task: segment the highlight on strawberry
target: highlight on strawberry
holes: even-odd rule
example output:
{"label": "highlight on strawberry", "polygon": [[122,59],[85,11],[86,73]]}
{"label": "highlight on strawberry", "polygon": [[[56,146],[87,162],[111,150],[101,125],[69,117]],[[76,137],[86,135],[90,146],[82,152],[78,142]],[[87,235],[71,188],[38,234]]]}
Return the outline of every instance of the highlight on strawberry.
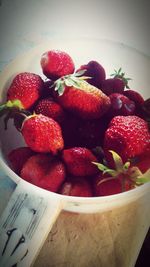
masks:
{"label": "highlight on strawberry", "polygon": [[26,146],[13,149],[8,155],[8,160],[10,168],[23,179],[47,190],[70,196],[90,197],[105,196],[120,193],[142,185],[150,181],[150,99],[144,99],[142,95],[134,89],[129,89],[130,78],[126,78],[124,73],[121,68],[112,75],[108,77],[105,69],[100,62],[91,59],[88,63],[76,68],[72,58],[69,54],[63,51],[52,49],[44,53],[39,60],[39,64],[43,73],[45,76],[45,80],[38,74],[27,72],[21,72],[15,76],[6,92],[6,101],[0,105],[0,115],[4,121],[4,126],[8,131],[7,123],[9,119],[13,120],[14,124]]}

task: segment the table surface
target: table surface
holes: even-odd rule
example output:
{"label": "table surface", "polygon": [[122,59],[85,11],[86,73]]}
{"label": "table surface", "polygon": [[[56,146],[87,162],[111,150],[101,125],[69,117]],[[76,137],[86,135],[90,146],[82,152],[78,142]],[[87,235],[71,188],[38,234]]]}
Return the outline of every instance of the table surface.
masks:
{"label": "table surface", "polygon": [[[133,47],[147,55],[150,56],[150,37],[149,32],[150,18],[149,14],[150,10],[150,1],[144,0],[128,0],[124,1],[120,0],[95,0],[89,1],[79,0],[74,1],[61,0],[63,1],[53,0],[50,1],[46,0],[41,1],[39,0],[0,0],[0,32],[1,36],[0,47],[0,71],[13,59],[18,55],[43,42],[48,41],[53,38],[61,37],[80,37],[101,38],[118,41]],[[14,189],[16,185],[0,170],[0,213],[1,213]],[[148,254],[148,236],[145,242],[138,262],[136,267],[144,267],[148,266],[143,260]]]}

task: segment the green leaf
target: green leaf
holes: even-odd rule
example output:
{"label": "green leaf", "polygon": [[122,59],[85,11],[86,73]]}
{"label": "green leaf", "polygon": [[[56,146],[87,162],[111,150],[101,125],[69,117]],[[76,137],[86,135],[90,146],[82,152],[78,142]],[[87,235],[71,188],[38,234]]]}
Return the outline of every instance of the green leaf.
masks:
{"label": "green leaf", "polygon": [[150,182],[150,169],[148,169],[145,173],[138,177],[137,176],[136,184],[138,185],[143,184],[149,182]]}
{"label": "green leaf", "polygon": [[60,83],[58,90],[58,92],[59,96],[63,95],[65,88],[64,84]]}
{"label": "green leaf", "polygon": [[103,172],[103,174],[106,174],[107,173],[111,175],[112,176],[116,176],[117,174],[118,173],[114,170],[109,168],[103,164],[102,163],[92,162],[94,164],[98,167],[99,170]]}
{"label": "green leaf", "polygon": [[86,71],[86,69],[82,69],[82,70],[77,71],[79,72],[74,73],[74,76],[78,77],[83,75]]}
{"label": "green leaf", "polygon": [[115,151],[111,150],[109,150],[109,151],[112,155],[115,165],[116,168],[115,169],[119,172],[121,172],[123,169],[123,162],[120,156],[119,157],[119,153],[118,155]]}

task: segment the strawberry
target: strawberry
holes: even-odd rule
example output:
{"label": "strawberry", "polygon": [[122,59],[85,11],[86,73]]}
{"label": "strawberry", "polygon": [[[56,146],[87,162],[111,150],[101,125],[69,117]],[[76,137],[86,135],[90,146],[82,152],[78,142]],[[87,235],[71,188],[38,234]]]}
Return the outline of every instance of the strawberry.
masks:
{"label": "strawberry", "polygon": [[109,78],[104,80],[102,83],[101,90],[107,95],[109,95],[113,93],[121,93],[119,94],[123,93],[123,92],[125,88],[129,88],[128,83],[129,80],[132,80],[129,78],[125,78],[125,73],[123,72],[122,71],[121,67],[118,71],[114,70],[114,73],[110,75],[114,78]]}
{"label": "strawberry", "polygon": [[58,50],[51,50],[46,52],[42,55],[41,60],[42,61],[40,61],[43,72],[45,76],[53,80],[55,80],[63,76],[73,73],[75,68],[74,63],[71,57],[66,52]]}
{"label": "strawberry", "polygon": [[144,100],[141,94],[134,90],[128,89],[129,90],[125,90],[123,93],[123,94],[133,101],[134,101],[134,102],[138,108],[139,106],[144,104]]}
{"label": "strawberry", "polygon": [[96,61],[92,60],[93,61],[90,61],[86,64],[81,66],[77,71],[78,72],[82,71],[80,70],[85,70],[84,75],[88,77],[90,77],[90,79],[88,81],[90,84],[100,89],[101,89],[102,83],[105,80],[106,74],[104,69],[103,66]]}
{"label": "strawberry", "polygon": [[139,155],[143,153],[147,150],[150,145],[150,133],[148,127],[148,125],[146,121],[137,116],[115,116],[111,121],[108,128],[105,133],[104,142],[104,150],[107,156],[108,161],[109,159],[109,152],[107,151],[111,150],[115,151],[120,155],[123,160],[124,161]]}
{"label": "strawberry", "polygon": [[111,107],[109,113],[110,117],[116,116],[119,115],[125,115],[123,116],[131,115],[135,114],[135,105],[134,101],[133,101],[124,95],[119,93],[113,93],[109,95],[111,102]]}
{"label": "strawberry", "polygon": [[53,192],[57,192],[59,189],[62,183],[64,182],[66,173],[65,172],[65,168],[63,163],[59,160],[49,155],[43,154],[36,154],[28,159],[23,166],[22,170],[21,171],[21,177],[25,180],[35,185],[45,189]]}
{"label": "strawberry", "polygon": [[64,144],[61,129],[58,123],[54,120],[43,115],[39,114],[33,114],[35,115],[28,116],[24,121],[22,125],[21,132],[27,145],[34,151],[39,152],[50,152],[54,154],[56,154],[58,151],[63,149]]}
{"label": "strawberry", "polygon": [[72,196],[85,197],[92,197],[93,195],[91,187],[89,183],[86,179],[82,178],[82,180],[79,178],[75,178],[77,179],[72,179],[68,181],[64,182],[64,183],[61,188],[59,192],[60,194]]}
{"label": "strawberry", "polygon": [[94,155],[89,149],[81,147],[72,147],[74,148],[64,149],[62,153],[62,158],[64,162],[66,165],[68,171],[71,175],[78,176],[89,176],[93,175],[97,173],[97,169],[92,163],[92,161],[97,161],[97,159]]}
{"label": "strawberry", "polygon": [[7,91],[7,100],[13,101],[15,100],[19,100],[23,109],[27,109],[31,108],[40,97],[41,95],[44,83],[40,76],[36,74],[27,72],[24,72],[17,75],[16,75]]}
{"label": "strawberry", "polygon": [[55,95],[56,99],[61,106],[68,111],[71,112],[76,115],[83,119],[96,119],[100,118],[103,114],[107,112],[110,106],[110,101],[109,97],[104,94],[101,90],[91,85],[87,82],[83,80],[87,77],[78,77],[78,73],[75,74],[66,76],[56,81],[54,85],[55,85],[55,91],[59,92]]}
{"label": "strawberry", "polygon": [[[100,171],[100,173],[96,178],[94,182],[94,187],[95,195],[98,196],[105,196],[119,193],[130,190],[145,183],[150,182],[150,159],[147,158],[147,160],[146,165],[140,159],[139,166],[137,163],[133,163],[133,159],[130,161],[123,163],[122,158],[115,152],[110,150],[110,154],[114,163],[114,169],[110,169],[108,166],[104,165],[101,163],[93,162],[98,168]],[[146,168],[142,170],[143,166],[143,163],[145,168],[145,166],[147,167]]]}
{"label": "strawberry", "polygon": [[39,101],[35,107],[35,113],[37,114],[41,114],[54,119],[56,121],[60,123],[64,122],[65,114],[61,106],[57,103],[51,98],[46,98],[44,99],[39,100]]}
{"label": "strawberry", "polygon": [[33,151],[28,147],[21,147],[14,149],[8,154],[8,158],[10,162],[10,165],[14,172],[18,174],[19,176],[20,174],[20,172],[24,164],[27,160],[30,157],[35,154],[34,151]]}

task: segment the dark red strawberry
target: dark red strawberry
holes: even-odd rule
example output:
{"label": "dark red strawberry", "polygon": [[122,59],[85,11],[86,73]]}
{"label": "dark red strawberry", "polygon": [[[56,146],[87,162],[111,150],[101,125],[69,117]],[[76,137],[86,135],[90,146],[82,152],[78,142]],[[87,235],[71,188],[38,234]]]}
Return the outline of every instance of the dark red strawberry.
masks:
{"label": "dark red strawberry", "polygon": [[78,72],[82,71],[80,70],[85,70],[84,75],[90,78],[90,79],[87,80],[90,84],[100,89],[101,89],[102,83],[105,79],[106,76],[105,71],[105,70],[101,64],[100,65],[97,61],[91,60],[93,61],[90,61],[86,64],[81,66],[77,71]]}
{"label": "dark red strawberry", "polygon": [[118,71],[114,70],[114,73],[110,75],[114,78],[109,78],[103,81],[101,89],[106,95],[109,95],[113,93],[123,93],[123,92],[125,88],[129,88],[128,83],[129,80],[132,80],[129,78],[127,78],[126,79],[124,71],[123,73],[121,67]]}
{"label": "dark red strawberry", "polygon": [[97,168],[92,164],[93,160],[94,162],[98,160],[97,159],[94,155],[89,149],[81,147],[76,147],[72,148],[63,150],[62,154],[62,158],[67,167],[68,172],[72,175],[77,176],[89,176],[93,175],[97,173]]}
{"label": "dark red strawberry", "polygon": [[130,158],[132,158],[141,154],[145,152],[150,145],[150,133],[149,131],[147,122],[137,116],[117,116],[112,119],[108,128],[106,132],[105,131],[104,145],[104,149],[109,161],[109,156],[108,158],[109,152],[107,151],[111,150],[115,151],[120,155],[124,162],[125,161],[126,161]]}
{"label": "dark red strawberry", "polygon": [[121,93],[119,94],[123,93],[124,89],[124,84],[123,80],[122,80],[118,78],[107,78],[109,79],[105,79],[102,84],[101,89],[105,94],[109,96],[110,94],[115,93]]}
{"label": "dark red strawberry", "polygon": [[58,192],[61,194],[70,196],[87,197],[92,197],[93,195],[93,193],[91,187],[89,183],[86,179],[82,178],[82,181],[81,178],[77,178],[69,181],[66,181],[62,186],[60,191]]}
{"label": "dark red strawberry", "polygon": [[103,175],[99,175],[95,181],[94,186],[94,195],[97,196],[106,196],[120,193],[122,192],[122,188],[121,181],[118,179],[112,179],[112,177],[107,177],[105,181],[106,182],[102,182],[103,178]]}
{"label": "dark red strawberry", "polygon": [[110,101],[109,97],[104,94],[101,90],[91,85],[82,79],[82,77],[77,77],[78,73],[74,75],[67,76],[62,79],[57,80],[55,84],[55,90],[58,91],[57,95],[55,96],[57,100],[63,108],[69,112],[71,112],[76,115],[83,119],[89,120],[90,119],[97,119],[103,116],[108,110],[110,106]]}
{"label": "dark red strawberry", "polygon": [[136,91],[130,89],[126,90],[122,93],[131,100],[134,101],[134,102],[138,108],[141,104],[142,106],[144,102],[144,99],[141,94]]}
{"label": "dark red strawberry", "polygon": [[45,116],[40,114],[38,115],[34,114],[26,118],[23,123],[22,127],[21,132],[27,145],[34,151],[39,152],[50,152],[54,154],[56,154],[58,151],[63,149],[64,144],[61,129],[58,123],[54,120]]}
{"label": "dark red strawberry", "polygon": [[74,63],[72,59],[66,52],[58,50],[51,50],[44,53],[41,58],[41,65],[44,75],[49,78],[53,80],[55,80],[63,76],[73,73],[75,68]]}
{"label": "dark red strawberry", "polygon": [[130,115],[134,115],[135,113],[135,105],[134,101],[130,100],[129,98],[124,95],[118,93],[114,93],[109,95],[111,102],[111,107],[109,111],[109,112],[110,117],[113,117],[119,115],[123,115],[125,116]]}
{"label": "dark red strawberry", "polygon": [[40,76],[36,74],[27,72],[24,72],[17,75],[16,75],[7,91],[7,100],[13,101],[15,100],[19,100],[22,108],[24,109],[28,109],[31,108],[40,97],[42,93],[44,83]]}
{"label": "dark red strawberry", "polygon": [[25,180],[35,185],[45,189],[53,192],[57,192],[64,181],[66,176],[64,164],[59,160],[50,156],[51,155],[42,154],[38,154],[29,158],[23,166],[23,167],[21,171],[21,177]]}
{"label": "dark red strawberry", "polygon": [[8,154],[8,158],[10,162],[10,165],[14,172],[18,174],[19,176],[20,174],[20,172],[24,164],[27,160],[27,159],[35,154],[36,153],[29,148],[30,147],[20,147],[18,148],[17,148],[13,150]]}
{"label": "dark red strawberry", "polygon": [[57,103],[51,98],[46,98],[44,99],[40,99],[35,108],[35,113],[37,114],[41,114],[54,119],[56,121],[60,123],[62,123],[63,122],[65,118],[65,114],[61,106]]}

